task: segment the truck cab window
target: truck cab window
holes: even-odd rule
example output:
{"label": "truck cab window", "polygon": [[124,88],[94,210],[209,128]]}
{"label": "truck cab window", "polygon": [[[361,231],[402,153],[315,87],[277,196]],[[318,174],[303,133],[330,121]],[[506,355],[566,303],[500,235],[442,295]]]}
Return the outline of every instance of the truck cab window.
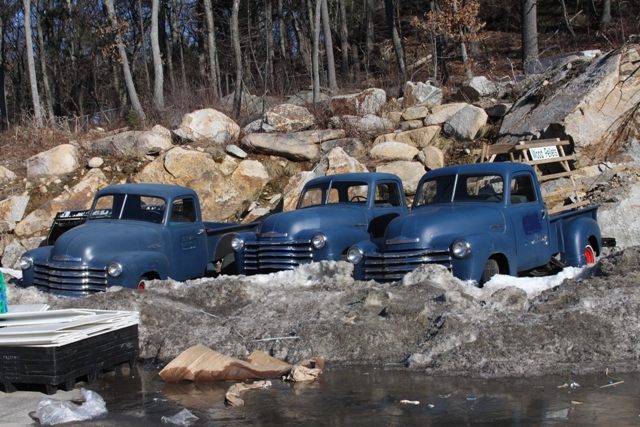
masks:
{"label": "truck cab window", "polygon": [[391,183],[383,183],[376,186],[375,203],[375,207],[392,207],[401,206],[401,201],[399,196],[398,185]]}
{"label": "truck cab window", "polygon": [[196,209],[194,200],[190,198],[184,198],[175,200],[172,205],[170,220],[171,223],[189,223],[196,222]]}
{"label": "truck cab window", "polygon": [[536,201],[536,193],[533,185],[531,176],[527,175],[521,175],[514,177],[511,181],[511,194],[510,198],[511,204],[515,204],[526,203]]}
{"label": "truck cab window", "polygon": [[301,197],[299,204],[299,208],[301,208],[318,205],[324,203],[324,196],[326,189],[322,187],[309,187],[304,193]]}

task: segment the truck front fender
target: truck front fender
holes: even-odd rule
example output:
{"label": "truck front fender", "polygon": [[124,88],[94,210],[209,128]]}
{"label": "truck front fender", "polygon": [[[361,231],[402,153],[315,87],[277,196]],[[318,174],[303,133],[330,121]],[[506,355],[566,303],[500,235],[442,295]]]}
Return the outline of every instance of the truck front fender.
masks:
{"label": "truck front fender", "polygon": [[578,267],[586,265],[585,253],[585,248],[590,245],[597,255],[601,252],[602,242],[600,229],[597,221],[590,217],[578,217],[567,221],[562,226],[562,237],[564,244],[564,251],[561,252],[561,261],[569,266]]}
{"label": "truck front fender", "polygon": [[114,286],[119,286],[127,288],[136,288],[140,278],[145,277],[148,279],[158,279],[165,280],[169,278],[170,271],[170,263],[167,257],[163,254],[159,252],[146,252],[132,251],[130,252],[122,252],[110,257],[101,257],[95,260],[91,263],[96,266],[100,265],[107,267],[110,262],[117,262],[122,268],[122,273],[117,277],[112,277],[107,275],[109,287]]}
{"label": "truck front fender", "polygon": [[513,240],[503,233],[481,233],[477,234],[461,236],[458,240],[463,240],[469,243],[471,250],[468,256],[460,259],[452,256],[452,271],[454,275],[461,280],[471,282],[480,283],[485,265],[490,258],[495,258],[500,266],[501,273],[517,276],[517,269],[516,254]]}

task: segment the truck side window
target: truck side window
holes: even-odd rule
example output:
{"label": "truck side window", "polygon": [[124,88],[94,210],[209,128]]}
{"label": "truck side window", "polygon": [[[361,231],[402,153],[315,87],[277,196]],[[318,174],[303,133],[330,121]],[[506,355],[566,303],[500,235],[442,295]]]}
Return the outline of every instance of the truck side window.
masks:
{"label": "truck side window", "polygon": [[353,185],[348,188],[347,192],[348,200],[344,201],[359,203],[366,203],[367,199],[368,189],[368,185]]}
{"label": "truck side window", "polygon": [[302,208],[322,204],[324,203],[324,197],[325,189],[320,187],[309,187],[304,193],[301,197],[299,208]]}
{"label": "truck side window", "polygon": [[460,176],[458,186],[455,198],[456,201],[477,201],[498,202],[503,199],[504,187],[503,180],[500,175],[483,175],[481,176]]}
{"label": "truck side window", "polygon": [[511,194],[510,198],[511,204],[515,204],[526,203],[536,201],[536,193],[533,185],[531,176],[527,175],[520,175],[513,178],[511,182]]}
{"label": "truck side window", "polygon": [[375,200],[375,207],[388,207],[401,206],[398,188],[396,184],[390,183],[383,183],[377,185],[376,189]]}
{"label": "truck side window", "polygon": [[[116,218],[119,213],[119,210],[116,205],[115,198],[113,195],[105,195],[98,198],[90,215],[90,219]],[[120,201],[119,206],[122,202],[122,197],[120,197]]]}
{"label": "truck side window", "polygon": [[174,201],[172,207],[171,212],[170,223],[189,223],[196,222],[196,214],[195,203],[193,199],[189,198],[183,199],[178,199]]}
{"label": "truck side window", "polygon": [[[147,222],[162,223],[164,217],[165,205],[164,200],[156,197],[140,196],[139,201],[139,207],[141,216],[137,218],[136,215],[130,219],[140,219]],[[132,202],[134,200],[132,197]]]}

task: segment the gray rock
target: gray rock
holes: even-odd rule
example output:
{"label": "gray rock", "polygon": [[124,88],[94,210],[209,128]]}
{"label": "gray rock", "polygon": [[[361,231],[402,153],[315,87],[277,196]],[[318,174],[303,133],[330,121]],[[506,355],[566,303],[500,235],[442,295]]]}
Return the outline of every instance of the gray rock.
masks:
{"label": "gray rock", "polygon": [[363,155],[365,148],[363,143],[360,138],[342,138],[338,139],[326,141],[321,144],[321,149],[323,153],[329,152],[335,148],[342,148],[347,155],[356,157]]}
{"label": "gray rock", "polygon": [[10,170],[4,167],[5,166],[0,166],[0,182],[5,181],[10,181],[16,178],[18,176]]}
{"label": "gray rock", "polygon": [[449,135],[462,140],[473,140],[478,137],[483,126],[486,125],[488,116],[483,109],[470,105],[468,105],[452,116],[443,126],[443,131]]}
{"label": "gray rock", "polygon": [[2,266],[6,268],[19,269],[19,260],[22,255],[26,250],[20,243],[17,239],[13,239],[9,244],[5,246],[1,261]]}
{"label": "gray rock", "polygon": [[385,91],[381,89],[371,88],[356,94],[352,94],[335,96],[331,98],[330,107],[334,116],[342,116],[346,115],[363,116],[370,114],[377,115],[385,104],[387,99]]}
{"label": "gray rock", "polygon": [[390,163],[382,164],[377,166],[376,172],[380,172],[391,173],[399,176],[403,183],[404,190],[406,195],[415,195],[419,181],[426,171],[424,167],[420,162],[408,161],[397,161]]}
{"label": "gray rock", "polygon": [[499,89],[498,85],[488,79],[484,76],[476,76],[465,82],[460,89],[461,92],[469,102],[476,102],[482,99],[493,97],[498,95]]}
{"label": "gray rock", "polygon": [[29,196],[13,196],[0,202],[0,220],[8,221],[17,222],[21,221],[23,217],[30,198]]}
{"label": "gray rock", "polygon": [[149,131],[129,131],[96,140],[90,143],[90,152],[102,156],[127,157],[132,157],[139,160],[144,160],[149,153],[157,152],[168,149],[172,146],[169,138],[158,133]]}
{"label": "gray rock", "polygon": [[418,154],[418,158],[425,166],[428,170],[432,170],[444,167],[444,153],[438,148],[433,146],[429,146],[422,149]]}
{"label": "gray rock", "polygon": [[101,167],[104,163],[104,159],[103,159],[100,157],[92,157],[88,162],[88,166],[91,168],[97,168]]}
{"label": "gray rock", "polygon": [[226,152],[236,157],[241,159],[245,159],[248,155],[246,152],[239,147],[235,145],[228,145],[225,149]]}
{"label": "gray rock", "polygon": [[210,108],[195,111],[184,116],[179,129],[173,131],[173,135],[183,143],[192,142],[198,140],[205,140],[212,143],[223,145],[237,140],[240,134],[240,127],[231,119],[223,113],[214,109]]}
{"label": "gray rock", "polygon": [[418,154],[419,150],[413,146],[399,142],[392,141],[388,142],[384,142],[376,145],[371,149],[370,154],[371,157],[382,161],[411,160]]}
{"label": "gray rock", "polygon": [[26,160],[27,170],[27,176],[46,175],[55,175],[64,174],[72,172],[80,167],[79,160],[79,155],[77,147],[71,144],[64,144],[31,157]]}
{"label": "gray rock", "polygon": [[437,105],[440,105],[442,101],[442,90],[430,84],[421,82],[413,83],[415,82],[406,82],[403,89],[404,94],[403,99],[404,109],[416,106],[423,106],[428,108],[432,108]]}
{"label": "gray rock", "polygon": [[288,132],[286,133],[301,131],[312,127],[316,121],[314,116],[304,107],[291,104],[282,104],[272,108],[264,115],[263,120],[262,129],[268,132]]}

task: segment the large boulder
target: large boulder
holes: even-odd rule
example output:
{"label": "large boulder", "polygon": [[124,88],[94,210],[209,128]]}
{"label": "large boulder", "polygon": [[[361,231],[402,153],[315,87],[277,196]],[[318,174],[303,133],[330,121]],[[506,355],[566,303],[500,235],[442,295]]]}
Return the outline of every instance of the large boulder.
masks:
{"label": "large boulder", "polygon": [[331,98],[330,106],[333,116],[347,115],[364,116],[370,114],[376,115],[380,113],[387,100],[385,91],[377,88],[371,88],[356,94],[339,95]]}
{"label": "large boulder", "polygon": [[185,115],[179,128],[173,132],[178,141],[183,142],[192,142],[198,140],[205,140],[211,143],[222,145],[236,141],[240,134],[240,127],[231,119],[223,113],[210,108],[195,111]]}
{"label": "large boulder", "polygon": [[484,76],[476,76],[465,82],[463,84],[460,91],[469,102],[476,102],[484,99],[498,96],[500,87],[495,83],[491,81]]}
{"label": "large boulder", "polygon": [[460,102],[462,103],[454,103],[444,104],[433,107],[430,114],[426,116],[423,122],[425,126],[440,125],[444,124],[446,122],[454,115],[464,108],[470,104]]}
{"label": "large boulder", "polygon": [[139,160],[145,159],[147,155],[154,154],[167,150],[172,147],[170,134],[152,131],[129,131],[96,140],[90,143],[90,151],[94,154],[102,156],[125,157],[132,157]]}
{"label": "large boulder", "polygon": [[0,182],[6,181],[10,181],[16,178],[17,176],[15,173],[8,169],[3,166],[0,166]]}
{"label": "large boulder", "polygon": [[77,147],[71,144],[64,144],[35,155],[26,160],[27,170],[27,176],[46,175],[58,175],[72,172],[80,167],[79,159],[79,155]]}
{"label": "large boulder", "polygon": [[393,121],[372,114],[368,114],[363,116],[345,115],[332,117],[330,121],[332,126],[338,128],[349,128],[358,133],[373,135],[394,130],[396,125]]}
{"label": "large boulder", "polygon": [[215,162],[209,153],[189,150],[177,147],[150,163],[134,178],[135,182],[152,182],[186,186],[195,190],[199,196],[204,220],[218,221],[230,219],[235,220],[256,197],[269,180],[269,176],[264,166],[258,162],[249,160],[239,161],[230,156],[225,155],[221,162]]}
{"label": "large boulder", "polygon": [[6,268],[19,269],[19,260],[22,255],[27,249],[16,239],[12,239],[6,246],[3,251],[1,261],[1,265]]}
{"label": "large boulder", "polygon": [[30,198],[29,196],[13,196],[0,202],[0,220],[17,222],[22,220],[25,211]]}
{"label": "large boulder", "polygon": [[423,148],[432,144],[436,141],[437,137],[440,133],[441,127],[436,125],[437,126],[430,126],[403,132],[394,133],[381,135],[375,139],[374,144],[375,145],[385,142],[395,141],[404,143],[419,148]]}
{"label": "large boulder", "polygon": [[309,128],[315,125],[316,121],[314,116],[304,107],[298,105],[288,104],[282,104],[274,107],[267,112],[263,118],[262,129],[268,132],[283,132],[288,133],[301,131]]}
{"label": "large boulder", "polygon": [[103,173],[100,169],[90,169],[78,184],[66,191],[62,193],[57,197],[32,212],[16,225],[14,232],[17,236],[30,236],[47,232],[56,213],[65,210],[80,210],[89,208],[94,197],[98,190],[108,185],[108,181]]}
{"label": "large boulder", "polygon": [[242,139],[242,143],[246,146],[251,148],[258,153],[281,156],[294,161],[303,161],[315,159],[320,156],[320,150],[318,146],[322,142],[340,138],[343,138],[345,134],[344,130],[339,129],[335,130],[325,130],[307,131],[284,134],[264,134],[256,133],[247,135]]}
{"label": "large boulder", "polygon": [[418,154],[418,158],[425,166],[428,170],[432,170],[444,167],[445,163],[443,151],[438,148],[434,146],[429,146],[422,149]]}
{"label": "large boulder", "polygon": [[416,106],[424,106],[430,109],[437,105],[440,105],[442,101],[442,90],[428,83],[420,82],[415,83],[413,82],[406,82],[403,89],[403,98],[402,98],[404,109]]}
{"label": "large boulder", "polygon": [[403,184],[405,195],[415,195],[419,181],[426,171],[424,166],[420,162],[412,161],[397,161],[390,163],[382,164],[377,166],[376,172],[381,172],[394,174],[400,177]]}
{"label": "large boulder", "polygon": [[443,127],[443,131],[447,134],[455,138],[462,140],[473,140],[480,136],[481,130],[487,122],[488,116],[484,110],[472,105],[468,105],[459,111],[446,121]]}
{"label": "large boulder", "polygon": [[606,209],[600,208],[598,212],[598,220],[601,230],[602,236],[615,237],[617,246],[622,249],[634,246],[640,245],[640,183],[636,183],[631,188],[626,198]]}
{"label": "large boulder", "polygon": [[370,156],[374,159],[377,159],[383,161],[411,160],[418,154],[419,150],[413,146],[404,143],[393,141],[379,143],[373,147],[370,152]]}
{"label": "large boulder", "polygon": [[[589,150],[589,157],[604,157],[615,143],[618,135],[631,126],[637,128],[637,113],[640,102],[640,45],[628,45],[622,48],[612,51],[596,59],[581,73],[579,67],[557,69],[550,75],[519,98],[504,118],[499,133],[501,137],[499,142],[511,142],[531,138],[568,138],[573,141],[576,152],[581,153],[585,147],[594,146],[596,150]],[[585,155],[581,157],[584,163],[588,160]]]}

